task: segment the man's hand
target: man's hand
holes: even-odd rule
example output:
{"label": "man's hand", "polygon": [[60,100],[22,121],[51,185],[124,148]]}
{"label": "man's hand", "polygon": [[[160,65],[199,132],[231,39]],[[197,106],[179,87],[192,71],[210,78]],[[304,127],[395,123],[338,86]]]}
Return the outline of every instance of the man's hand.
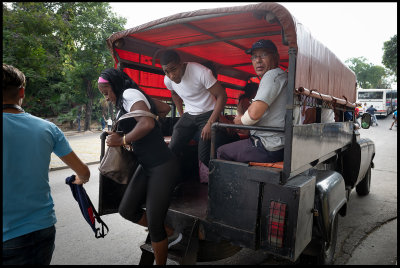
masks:
{"label": "man's hand", "polygon": [[233,121],[235,124],[242,125],[241,119],[242,115],[237,115],[234,119]]}
{"label": "man's hand", "polygon": [[204,140],[210,140],[211,138],[211,125],[208,121],[205,126],[203,128],[201,134],[201,138]]}
{"label": "man's hand", "polygon": [[75,180],[71,183],[75,184],[80,185],[84,184],[89,181],[89,179],[85,180],[83,180],[77,175],[75,175]]}

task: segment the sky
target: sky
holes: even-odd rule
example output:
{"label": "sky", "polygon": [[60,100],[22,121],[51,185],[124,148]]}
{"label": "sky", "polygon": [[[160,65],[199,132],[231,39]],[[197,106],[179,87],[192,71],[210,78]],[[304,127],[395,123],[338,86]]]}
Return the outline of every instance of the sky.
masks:
{"label": "sky", "polygon": [[[312,35],[326,46],[332,51],[344,62],[350,58],[363,56],[371,64],[382,66],[383,46],[384,42],[388,40],[397,33],[397,2],[337,2],[318,3],[302,2],[277,2],[282,5],[300,22],[309,29]],[[116,14],[127,19],[126,29],[132,28],[156,19],[182,12],[202,9],[253,4],[258,2],[137,2],[133,3],[123,2],[110,2],[111,7]]]}

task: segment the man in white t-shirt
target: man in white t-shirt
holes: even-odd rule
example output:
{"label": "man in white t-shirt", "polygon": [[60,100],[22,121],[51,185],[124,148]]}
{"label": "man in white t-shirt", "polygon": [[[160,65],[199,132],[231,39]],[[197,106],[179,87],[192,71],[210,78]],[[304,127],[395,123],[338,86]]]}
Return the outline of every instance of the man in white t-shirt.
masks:
{"label": "man in white t-shirt", "polygon": [[[285,123],[285,118],[287,95],[287,73],[278,67],[279,59],[278,50],[272,41],[263,39],[254,43],[251,49],[246,50],[246,54],[251,54],[251,58],[252,64],[256,73],[261,79],[256,95],[248,109],[243,115],[239,115],[235,117],[234,122],[236,124],[274,127],[283,128]],[[284,143],[284,133],[277,132],[250,130],[250,138],[227,144],[222,146],[217,149],[217,157],[226,160],[242,162],[265,162],[270,163],[283,161]]]}
{"label": "man in white t-shirt", "polygon": [[[165,86],[171,91],[172,99],[176,106],[181,117],[175,125],[173,131],[169,148],[179,157],[184,147],[194,136],[199,129],[201,133],[198,145],[198,158],[207,166],[210,158],[211,128],[212,123],[218,121],[219,116],[223,110],[226,103],[227,97],[225,90],[216,79],[213,75],[210,69],[198,63],[192,62],[182,62],[177,52],[173,50],[166,50],[163,54],[160,60],[165,75],[164,80]],[[183,102],[185,105],[185,112],[183,109]]]}

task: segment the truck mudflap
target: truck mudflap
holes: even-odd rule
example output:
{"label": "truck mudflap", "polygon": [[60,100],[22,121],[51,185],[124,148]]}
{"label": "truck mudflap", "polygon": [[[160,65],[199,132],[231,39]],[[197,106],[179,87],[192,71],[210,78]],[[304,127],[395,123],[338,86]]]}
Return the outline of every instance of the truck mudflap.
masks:
{"label": "truck mudflap", "polygon": [[332,227],[335,217],[338,212],[344,212],[347,206],[347,202],[345,184],[343,177],[337,172],[330,170],[313,170],[316,177],[315,204],[315,208],[318,215],[316,218],[317,219],[317,223],[321,229],[321,233],[325,241],[329,242],[331,235]]}
{"label": "truck mudflap", "polygon": [[290,260],[295,261],[311,240],[312,236],[314,200],[316,176],[301,174],[292,178],[284,185],[280,184],[281,169],[253,166],[242,163],[212,159],[210,163],[210,168],[207,215],[208,229],[219,235],[222,239],[229,240],[232,244],[256,250],[261,249]]}

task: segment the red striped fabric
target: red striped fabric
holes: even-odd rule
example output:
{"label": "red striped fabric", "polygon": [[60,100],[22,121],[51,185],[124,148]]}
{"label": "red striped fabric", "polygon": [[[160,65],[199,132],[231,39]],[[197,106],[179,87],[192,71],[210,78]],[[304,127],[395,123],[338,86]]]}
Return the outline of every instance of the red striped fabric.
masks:
{"label": "red striped fabric", "polygon": [[280,203],[272,200],[270,204],[269,219],[268,242],[273,246],[281,248],[282,246],[283,248],[284,228],[286,212],[286,204]]}

